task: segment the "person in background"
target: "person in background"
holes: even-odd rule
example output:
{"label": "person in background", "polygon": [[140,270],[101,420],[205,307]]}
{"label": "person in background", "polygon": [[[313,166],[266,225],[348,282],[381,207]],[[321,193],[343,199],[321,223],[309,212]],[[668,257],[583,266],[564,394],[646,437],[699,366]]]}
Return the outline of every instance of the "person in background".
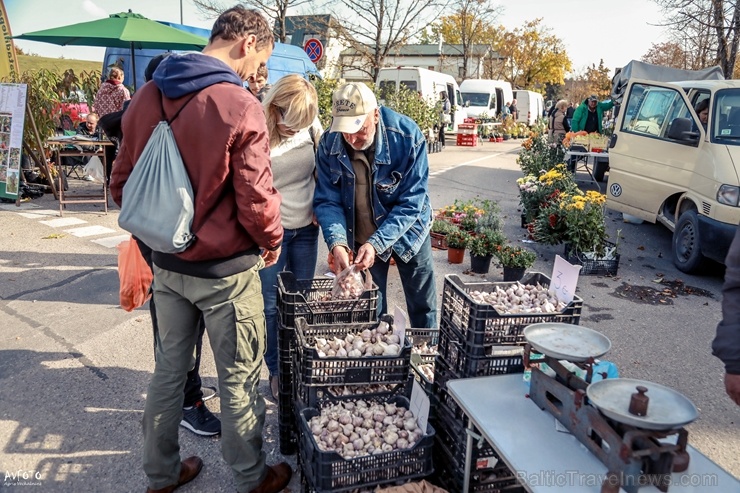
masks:
{"label": "person in background", "polygon": [[572,130],[572,120],[574,113],[575,109],[573,103],[569,102],[566,112],[566,120],[568,124],[571,128]]}
{"label": "person in background", "polygon": [[318,237],[319,229],[314,217],[312,208],[315,184],[315,146],[322,133],[321,123],[318,119],[318,96],[313,85],[299,75],[293,74],[281,78],[272,88],[263,102],[268,129],[274,186],[281,193],[282,201],[280,209],[284,233],[280,256],[274,265],[260,271],[260,276],[264,301],[267,332],[267,347],[264,360],[269,371],[269,380],[272,397],[278,401],[278,332],[277,279],[278,273],[284,270],[290,271],[299,279],[313,279],[318,255]]}
{"label": "person in background", "polygon": [[726,267],[722,301],[722,319],[716,330],[716,336],[712,344],[713,355],[719,358],[725,364],[725,372],[724,381],[726,394],[740,407],[740,228],[738,228],[725,261]]}
{"label": "person in background", "polygon": [[255,76],[251,77],[248,81],[249,90],[262,102],[266,93],[270,90],[271,86],[267,84],[268,76],[268,70],[266,65],[261,65],[258,70]]}
{"label": "person in background", "polygon": [[439,133],[438,138],[441,143],[443,149],[446,145],[445,133],[447,128],[448,123],[451,123],[451,105],[446,91],[440,91],[440,114]]}
{"label": "person in background", "polygon": [[[109,72],[108,79],[102,83],[96,94],[93,106],[93,110],[101,118],[108,114],[122,110],[126,101],[131,99],[130,92],[123,84],[124,78],[124,74],[123,70],[117,67],[112,67]],[[106,166],[106,179],[110,181],[113,163],[115,159],[117,150],[116,146],[104,146]]]}
{"label": "person in background", "polygon": [[604,112],[612,108],[615,105],[613,100],[599,102],[596,95],[592,95],[575,109],[571,123],[571,128],[572,132],[585,131],[588,133],[596,132],[603,133],[602,125],[603,117]]}
{"label": "person in background", "polygon": [[337,88],[332,95],[332,124],[330,132],[324,134],[320,140],[316,160],[318,175],[314,201],[314,208],[327,245],[335,260],[335,271],[340,272],[350,265],[350,252],[355,252],[354,263],[360,269],[369,269],[373,280],[379,288],[379,313],[388,313],[386,288],[390,259],[395,259],[405,296],[411,327],[432,328],[437,326],[436,305],[437,301],[430,234],[432,213],[428,189],[429,170],[425,138],[418,126],[409,118],[384,107],[379,108],[373,92],[363,83],[347,83]]}
{"label": "person in background", "polygon": [[77,134],[96,138],[100,138],[100,129],[98,129],[98,123],[99,117],[97,113],[91,112],[86,117],[85,121],[80,123],[77,129]]}
{"label": "person in background", "polygon": [[570,128],[567,121],[566,114],[568,102],[565,100],[559,100],[554,106],[555,109],[552,113],[549,119],[548,126],[550,138],[554,142],[561,142],[565,136],[566,133],[570,131]]}
{"label": "person in background", "polygon": [[293,472],[287,463],[267,467],[262,436],[265,418],[265,403],[258,390],[266,336],[259,270],[278,261],[283,234],[280,215],[280,194],[273,187],[269,153],[269,137],[260,103],[243,89],[243,85],[271,55],[275,40],[267,21],[260,12],[239,6],[224,11],[215,22],[208,43],[201,53],[173,53],[161,62],[151,81],[140,88],[123,117],[123,140],[111,181],[111,195],[120,206],[124,187],[160,119],[180,116],[170,125],[194,192],[194,213],[192,228],[197,240],[183,252],[176,254],[152,253],[154,280],[153,296],[156,302],[159,334],[154,372],[148,390],[142,424],[144,438],[143,465],[149,480],[149,493],[169,493],[197,477],[204,461],[194,456],[181,461],[178,428],[182,418],[183,388],[194,362],[199,318],[204,316],[218,374],[221,395],[222,452],[233,473],[238,493],[277,493],[286,487]]}
{"label": "person in background", "polygon": [[510,102],[506,102],[506,103],[502,108],[501,112],[502,120],[503,120],[508,116],[510,115]]}
{"label": "person in background", "polygon": [[509,112],[512,116],[513,120],[516,122],[518,118],[517,100],[513,99],[509,107]]}
{"label": "person in background", "polygon": [[708,123],[709,107],[709,98],[707,98],[698,103],[695,108],[695,111],[705,132],[706,132]]}

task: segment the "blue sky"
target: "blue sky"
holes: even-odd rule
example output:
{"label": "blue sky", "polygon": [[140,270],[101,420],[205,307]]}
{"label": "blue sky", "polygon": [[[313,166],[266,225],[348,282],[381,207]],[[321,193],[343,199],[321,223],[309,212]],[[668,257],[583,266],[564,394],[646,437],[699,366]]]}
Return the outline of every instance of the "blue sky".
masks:
{"label": "blue sky", "polygon": [[[610,69],[623,65],[632,59],[638,59],[646,53],[653,42],[666,41],[663,28],[649,25],[660,21],[659,9],[649,0],[570,0],[520,0],[515,2],[503,1],[505,10],[498,22],[512,29],[538,17],[563,41],[576,71],[580,71],[592,63],[598,64],[601,57]],[[130,9],[152,19],[179,22],[181,2],[183,9],[183,23],[210,29],[214,19],[204,19],[196,10],[191,0],[74,0],[4,0],[13,35],[92,20]],[[25,41],[15,41],[22,49],[42,56],[102,60],[104,49],[83,47],[62,47],[50,44]]]}

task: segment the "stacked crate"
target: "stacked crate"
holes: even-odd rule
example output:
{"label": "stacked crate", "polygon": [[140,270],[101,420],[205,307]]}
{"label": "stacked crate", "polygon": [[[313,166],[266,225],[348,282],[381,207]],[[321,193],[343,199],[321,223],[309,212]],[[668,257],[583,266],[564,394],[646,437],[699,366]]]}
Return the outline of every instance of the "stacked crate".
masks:
{"label": "stacked crate", "polygon": [[475,123],[464,123],[458,125],[458,129],[456,145],[459,146],[478,146],[478,125]]}
{"label": "stacked crate", "polygon": [[[448,275],[445,279],[443,294],[439,341],[439,355],[435,363],[433,424],[437,432],[435,440],[435,474],[440,484],[452,493],[462,493],[465,470],[466,431],[468,418],[448,393],[447,382],[456,379],[524,372],[522,355],[525,342],[523,331],[528,325],[542,322],[579,323],[583,302],[578,296],[560,313],[517,314],[500,314],[492,305],[476,302],[470,294],[474,291],[491,292],[497,287],[505,289],[516,283],[504,282],[481,282],[465,283],[457,275]],[[524,491],[512,472],[506,468],[491,445],[481,438],[473,449],[470,491],[491,493]],[[551,280],[541,273],[531,273],[521,284],[549,286]]]}
{"label": "stacked crate", "polygon": [[[366,329],[373,330],[381,322],[393,327],[393,318],[385,314],[378,322],[343,324],[309,324],[302,318],[296,318],[295,341],[293,356],[293,379],[294,401],[298,431],[298,457],[303,476],[303,492],[347,492],[379,485],[425,477],[432,473],[432,452],[435,430],[428,424],[425,436],[410,449],[396,450],[368,456],[346,459],[334,452],[319,451],[308,425],[309,420],[320,413],[321,408],[338,402],[361,399],[367,402],[393,402],[408,409],[412,380],[410,372],[411,338],[405,338],[399,356],[347,357],[319,357],[315,344],[316,338],[331,339],[335,337],[342,339],[349,333],[360,333]],[[378,391],[377,386],[386,386]]]}
{"label": "stacked crate", "polygon": [[331,293],[334,279],[322,278],[299,280],[290,272],[280,272],[278,276],[278,312],[279,390],[278,409],[280,450],[283,455],[291,455],[296,452],[298,439],[293,401],[294,395],[292,375],[293,355],[295,343],[295,320],[302,316],[308,324],[334,323],[348,323],[369,322],[377,320],[378,287],[374,285],[372,289],[365,292],[356,300],[326,300],[327,295]]}

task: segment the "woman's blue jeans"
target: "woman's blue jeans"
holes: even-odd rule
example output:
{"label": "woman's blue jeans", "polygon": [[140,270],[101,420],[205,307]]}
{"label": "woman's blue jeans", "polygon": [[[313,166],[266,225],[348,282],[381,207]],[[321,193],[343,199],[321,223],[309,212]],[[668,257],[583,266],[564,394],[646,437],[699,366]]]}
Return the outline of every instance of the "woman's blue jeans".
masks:
{"label": "woman's blue jeans", "polygon": [[[417,328],[437,328],[437,300],[431,240],[428,235],[419,252],[406,263],[401,260],[395,252],[391,254],[396,263],[405,296],[410,327]],[[375,262],[369,270],[373,278],[373,282],[379,287],[379,314],[388,313],[387,298],[387,282],[389,262],[382,262],[377,256]]]}
{"label": "woman's blue jeans", "polygon": [[297,279],[314,279],[318,250],[318,239],[319,227],[312,224],[298,229],[285,229],[280,257],[275,264],[260,271],[264,304],[267,334],[266,352],[264,357],[270,376],[278,376],[278,321],[277,298],[277,279],[278,273],[285,270],[293,273]]}

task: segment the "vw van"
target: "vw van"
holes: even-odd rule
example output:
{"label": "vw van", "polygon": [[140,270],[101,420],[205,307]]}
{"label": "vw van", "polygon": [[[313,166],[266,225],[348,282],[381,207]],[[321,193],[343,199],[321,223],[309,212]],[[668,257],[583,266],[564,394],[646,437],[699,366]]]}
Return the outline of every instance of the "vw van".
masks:
{"label": "vw van", "polygon": [[[631,78],[625,92],[610,144],[609,154],[610,166],[607,200],[607,207],[652,223],[659,222],[673,232],[672,245],[673,263],[684,273],[701,273],[705,258],[723,263],[740,219],[740,80],[697,80],[670,83]],[[694,109],[698,104],[709,99],[709,114],[706,126],[701,123]]]}

